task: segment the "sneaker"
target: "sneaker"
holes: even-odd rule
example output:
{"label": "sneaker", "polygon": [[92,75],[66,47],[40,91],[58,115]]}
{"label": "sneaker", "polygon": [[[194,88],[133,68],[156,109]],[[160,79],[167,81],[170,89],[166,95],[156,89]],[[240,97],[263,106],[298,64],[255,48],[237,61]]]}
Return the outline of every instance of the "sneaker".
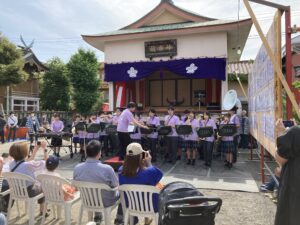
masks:
{"label": "sneaker", "polygon": [[274,191],[267,188],[269,187],[265,186],[261,186],[260,189],[261,192],[271,192]]}

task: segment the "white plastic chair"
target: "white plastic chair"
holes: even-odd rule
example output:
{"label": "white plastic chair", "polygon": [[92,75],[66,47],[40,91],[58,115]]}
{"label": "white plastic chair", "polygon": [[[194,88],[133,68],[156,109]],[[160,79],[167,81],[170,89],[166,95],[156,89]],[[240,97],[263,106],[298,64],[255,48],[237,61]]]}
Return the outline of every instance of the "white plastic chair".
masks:
{"label": "white plastic chair", "polygon": [[[156,187],[147,185],[120,185],[119,188],[124,216],[124,225],[128,225],[130,219],[130,225],[133,225],[133,216],[152,219],[155,225],[158,225],[159,216],[158,213],[155,213],[152,198],[153,194],[159,194],[159,190]],[[128,200],[128,205],[126,208],[125,194]]]}
{"label": "white plastic chair", "polygon": [[79,192],[74,194],[74,199],[67,201],[64,200],[63,184],[64,185],[71,185],[71,183],[65,179],[64,178],[51,175],[47,174],[41,174],[37,176],[37,180],[41,183],[42,188],[45,198],[45,204],[42,221],[42,225],[45,223],[45,217],[47,206],[48,204],[52,204],[54,206],[64,207],[65,219],[65,223],[66,225],[70,225],[71,223],[71,209],[74,203],[78,201],[80,197]]}
{"label": "white plastic chair", "polygon": [[109,207],[104,207],[102,197],[102,192],[103,190],[110,191],[116,191],[119,189],[117,188],[110,188],[108,185],[104,184],[88,182],[78,181],[73,180],[72,184],[80,191],[81,199],[81,204],[79,216],[78,221],[78,225],[81,225],[82,221],[83,210],[85,210],[89,212],[89,221],[93,220],[92,219],[91,217],[92,213],[98,212],[102,212],[104,220],[104,224],[107,225],[111,225],[112,220],[111,215],[112,210],[119,204],[119,200],[113,205]]}
{"label": "white plastic chair", "polygon": [[14,172],[5,172],[4,171],[3,176],[7,181],[9,185],[10,189],[10,197],[8,207],[7,220],[9,220],[11,212],[13,200],[18,201],[25,201],[25,203],[27,207],[27,213],[29,217],[29,224],[34,224],[34,212],[36,201],[40,199],[45,196],[44,195],[43,193],[37,195],[33,197],[29,197],[27,188],[28,183],[34,184],[35,180],[29,176],[22,174]]}

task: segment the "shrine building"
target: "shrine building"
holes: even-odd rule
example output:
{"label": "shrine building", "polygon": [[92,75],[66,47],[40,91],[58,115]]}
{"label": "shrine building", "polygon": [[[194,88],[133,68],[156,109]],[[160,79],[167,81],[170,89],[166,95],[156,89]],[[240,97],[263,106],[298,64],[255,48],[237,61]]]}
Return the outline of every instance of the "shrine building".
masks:
{"label": "shrine building", "polygon": [[165,111],[166,106],[173,105],[179,111],[190,109],[199,110],[199,103],[202,110],[221,109],[222,98],[228,89],[228,76],[227,65],[231,62],[235,62],[239,60],[249,34],[252,24],[251,19],[235,20],[221,20],[200,15],[195,12],[191,12],[177,6],[170,0],[162,0],[159,5],[143,17],[131,24],[118,30],[100,34],[82,35],[83,39],[89,44],[104,53],[104,75],[109,87],[109,109],[113,111],[115,107],[124,107],[130,100],[138,103],[139,107],[146,111],[149,107],[153,107],[160,111]]}

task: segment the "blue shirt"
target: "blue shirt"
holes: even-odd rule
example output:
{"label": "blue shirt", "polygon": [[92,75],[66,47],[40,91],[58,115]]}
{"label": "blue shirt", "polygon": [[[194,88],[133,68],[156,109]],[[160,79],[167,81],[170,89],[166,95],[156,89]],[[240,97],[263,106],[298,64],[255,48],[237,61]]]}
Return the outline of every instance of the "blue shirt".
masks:
{"label": "blue shirt", "polygon": [[[105,184],[113,188],[117,187],[119,183],[118,182],[118,178],[111,166],[103,164],[98,160],[96,159],[87,158],[86,162],[78,164],[74,169],[74,173],[73,176],[74,180],[79,181],[81,181],[99,183]],[[106,207],[112,206],[117,200],[119,198],[118,193],[119,192],[109,191],[102,191],[103,204]]]}
{"label": "blue shirt", "polygon": [[[154,186],[162,179],[163,175],[163,173],[157,168],[153,166],[151,166],[149,167],[144,169],[140,169],[135,177],[127,177],[121,174],[123,169],[123,167],[120,167],[119,170],[119,181],[120,185],[127,184],[128,184],[149,185]],[[153,196],[153,204],[155,212],[158,212],[158,196],[159,195],[155,194]]]}

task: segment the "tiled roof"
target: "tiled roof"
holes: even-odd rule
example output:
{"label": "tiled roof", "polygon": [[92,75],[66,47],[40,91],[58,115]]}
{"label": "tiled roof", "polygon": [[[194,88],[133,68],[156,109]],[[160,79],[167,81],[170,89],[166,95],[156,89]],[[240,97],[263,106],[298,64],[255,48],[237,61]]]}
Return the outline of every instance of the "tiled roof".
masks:
{"label": "tiled roof", "polygon": [[245,75],[249,75],[247,74],[251,73],[253,65],[253,60],[248,60],[244,61],[234,62],[228,64],[228,69],[227,73],[230,74],[234,74],[236,72],[241,75],[241,74]]}
{"label": "tiled roof", "polygon": [[159,31],[174,30],[192,28],[199,27],[212,26],[229,24],[237,22],[239,22],[235,20],[212,20],[214,21],[198,22],[192,22],[180,23],[172,24],[160,25],[143,27],[135,29],[123,29],[110,32],[103,33],[92,35],[83,35],[86,36],[96,37],[103,36],[112,36],[116,35],[133,34],[139,33],[154,32]]}

